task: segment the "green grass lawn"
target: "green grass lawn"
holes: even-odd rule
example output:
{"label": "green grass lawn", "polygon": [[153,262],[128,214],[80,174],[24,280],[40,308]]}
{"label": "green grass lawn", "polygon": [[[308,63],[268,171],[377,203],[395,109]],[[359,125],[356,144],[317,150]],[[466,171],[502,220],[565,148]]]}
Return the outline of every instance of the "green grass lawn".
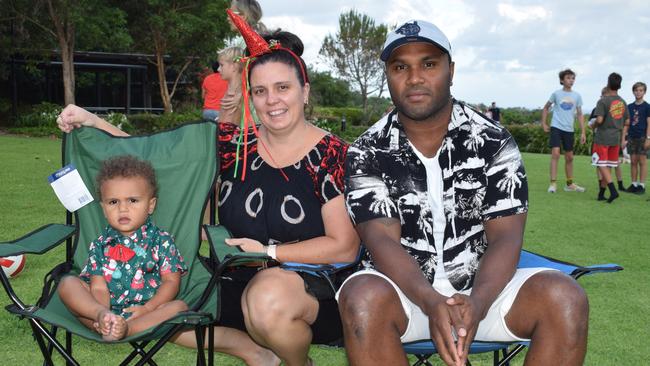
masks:
{"label": "green grass lawn", "polygon": [[[647,363],[648,345],[644,342],[650,338],[650,271],[645,269],[649,261],[649,230],[650,204],[645,197],[623,193],[621,198],[611,204],[595,201],[597,185],[589,157],[581,156],[575,158],[575,175],[577,183],[587,187],[587,193],[568,193],[561,191],[553,195],[546,193],[548,181],[548,155],[523,154],[529,179],[530,207],[525,237],[525,248],[546,255],[581,264],[614,262],[626,267],[622,273],[588,276],[580,279],[588,294],[591,306],[589,344],[586,365],[638,365]],[[42,225],[52,222],[64,223],[64,211],[47,183],[47,176],[60,167],[60,140],[9,136],[0,136],[0,241],[13,240]],[[36,365],[42,362],[40,352],[32,337],[28,322],[19,320],[5,311],[0,311],[0,359],[3,365]],[[35,301],[40,293],[43,274],[63,258],[62,248],[58,248],[45,255],[28,257],[25,271],[11,283],[27,303]],[[83,365],[117,364],[130,347],[123,345],[99,345],[75,338],[75,355]],[[155,359],[161,365],[188,365],[194,363],[195,352],[170,344]],[[342,350],[312,347],[311,355],[318,365],[346,365]],[[218,365],[242,365],[237,359],[219,355],[217,360]],[[471,357],[474,365],[491,365],[491,355]],[[3,290],[0,294],[0,305],[5,306],[10,302]],[[623,167],[624,180],[629,185],[629,164]],[[518,356],[514,364],[521,365],[524,357]],[[58,357],[57,364],[64,364]],[[437,359],[433,364],[442,365]]]}

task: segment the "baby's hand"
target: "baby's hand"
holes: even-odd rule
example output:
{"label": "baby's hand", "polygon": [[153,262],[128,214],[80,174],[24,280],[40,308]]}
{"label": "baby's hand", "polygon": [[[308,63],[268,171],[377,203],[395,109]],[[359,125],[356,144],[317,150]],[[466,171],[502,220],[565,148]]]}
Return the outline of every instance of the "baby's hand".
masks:
{"label": "baby's hand", "polygon": [[123,312],[129,313],[133,314],[127,319],[130,321],[150,312],[152,311],[145,305],[135,305],[137,306],[132,306],[124,309]]}

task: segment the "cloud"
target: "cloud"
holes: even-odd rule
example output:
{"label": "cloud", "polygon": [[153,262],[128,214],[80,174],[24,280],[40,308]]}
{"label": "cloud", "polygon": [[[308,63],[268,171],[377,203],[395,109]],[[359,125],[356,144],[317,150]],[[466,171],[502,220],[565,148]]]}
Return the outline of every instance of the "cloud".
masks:
{"label": "cloud", "polygon": [[650,82],[650,44],[647,40],[650,29],[647,0],[629,0],[623,5],[617,0],[572,1],[550,0],[494,0],[472,1],[436,0],[403,0],[398,2],[385,0],[331,0],[325,1],[261,0],[267,23],[276,22],[284,28],[301,36],[305,42],[307,62],[325,67],[318,59],[318,51],[326,34],[336,32],[339,14],[353,8],[372,17],[378,22],[393,26],[410,19],[417,18],[433,22],[443,30],[451,41],[456,68],[453,94],[459,98],[474,103],[496,101],[503,106],[541,107],[553,90],[559,88],[557,73],[568,66],[577,72],[576,90],[582,94],[586,109],[594,106],[609,73],[616,71],[623,75],[622,96],[631,102],[631,85],[638,80]]}
{"label": "cloud", "polygon": [[544,20],[550,16],[550,12],[541,6],[517,6],[510,4],[502,3],[498,3],[497,7],[499,15],[514,21],[516,23],[520,23],[525,22],[531,20]]}

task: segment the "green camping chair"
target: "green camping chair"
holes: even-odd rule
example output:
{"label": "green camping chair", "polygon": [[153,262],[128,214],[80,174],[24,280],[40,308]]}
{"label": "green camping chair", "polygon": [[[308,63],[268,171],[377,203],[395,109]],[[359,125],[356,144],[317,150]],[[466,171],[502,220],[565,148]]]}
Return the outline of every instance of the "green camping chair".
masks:
{"label": "green camping chair", "polygon": [[[153,215],[154,223],[173,234],[190,271],[184,275],[178,297],[188,304],[189,310],[179,314],[165,323],[119,341],[131,343],[133,350],[121,364],[127,365],[137,356],[142,357],[137,364],[155,364],[151,358],[179,330],[195,328],[198,347],[197,364],[206,364],[203,349],[205,329],[215,321],[217,296],[209,265],[211,261],[199,256],[201,226],[210,193],[214,191],[215,179],[218,170],[216,128],[215,122],[187,124],[174,129],[147,136],[115,137],[94,128],[80,128],[66,135],[63,141],[63,164],[74,164],[91,192],[95,192],[94,179],[101,161],[112,156],[129,154],[151,162],[156,170],[159,187],[158,205]],[[66,274],[78,274],[88,254],[88,244],[97,237],[106,223],[99,203],[94,201],[73,214],[67,213],[67,225],[55,224],[47,225],[15,241],[0,244],[0,257],[25,253],[41,254],[66,241],[66,259],[46,275],[42,295],[34,305],[25,305],[13,290],[6,276],[0,270],[0,279],[13,304],[6,307],[8,311],[29,321],[36,341],[43,354],[45,364],[52,365],[52,354],[55,348],[63,357],[68,365],[79,365],[72,355],[72,334],[91,340],[104,343],[100,335],[82,325],[64,306],[57,294],[56,287],[61,277]],[[57,329],[66,330],[65,347],[57,339]],[[209,362],[213,362],[212,341],[213,333],[210,331]],[[211,207],[211,222],[214,223],[214,203]]]}

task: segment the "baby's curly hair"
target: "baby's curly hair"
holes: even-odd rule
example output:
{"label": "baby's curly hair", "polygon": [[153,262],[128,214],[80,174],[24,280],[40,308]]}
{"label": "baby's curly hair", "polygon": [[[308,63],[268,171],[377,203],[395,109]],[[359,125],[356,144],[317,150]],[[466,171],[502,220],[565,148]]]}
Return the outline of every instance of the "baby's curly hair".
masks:
{"label": "baby's curly hair", "polygon": [[149,184],[153,197],[157,197],[158,190],[155,171],[152,165],[147,161],[140,160],[133,156],[129,155],[124,155],[112,157],[103,161],[100,169],[96,177],[96,187],[98,196],[101,201],[101,186],[107,181],[118,177],[125,178],[142,177]]}

